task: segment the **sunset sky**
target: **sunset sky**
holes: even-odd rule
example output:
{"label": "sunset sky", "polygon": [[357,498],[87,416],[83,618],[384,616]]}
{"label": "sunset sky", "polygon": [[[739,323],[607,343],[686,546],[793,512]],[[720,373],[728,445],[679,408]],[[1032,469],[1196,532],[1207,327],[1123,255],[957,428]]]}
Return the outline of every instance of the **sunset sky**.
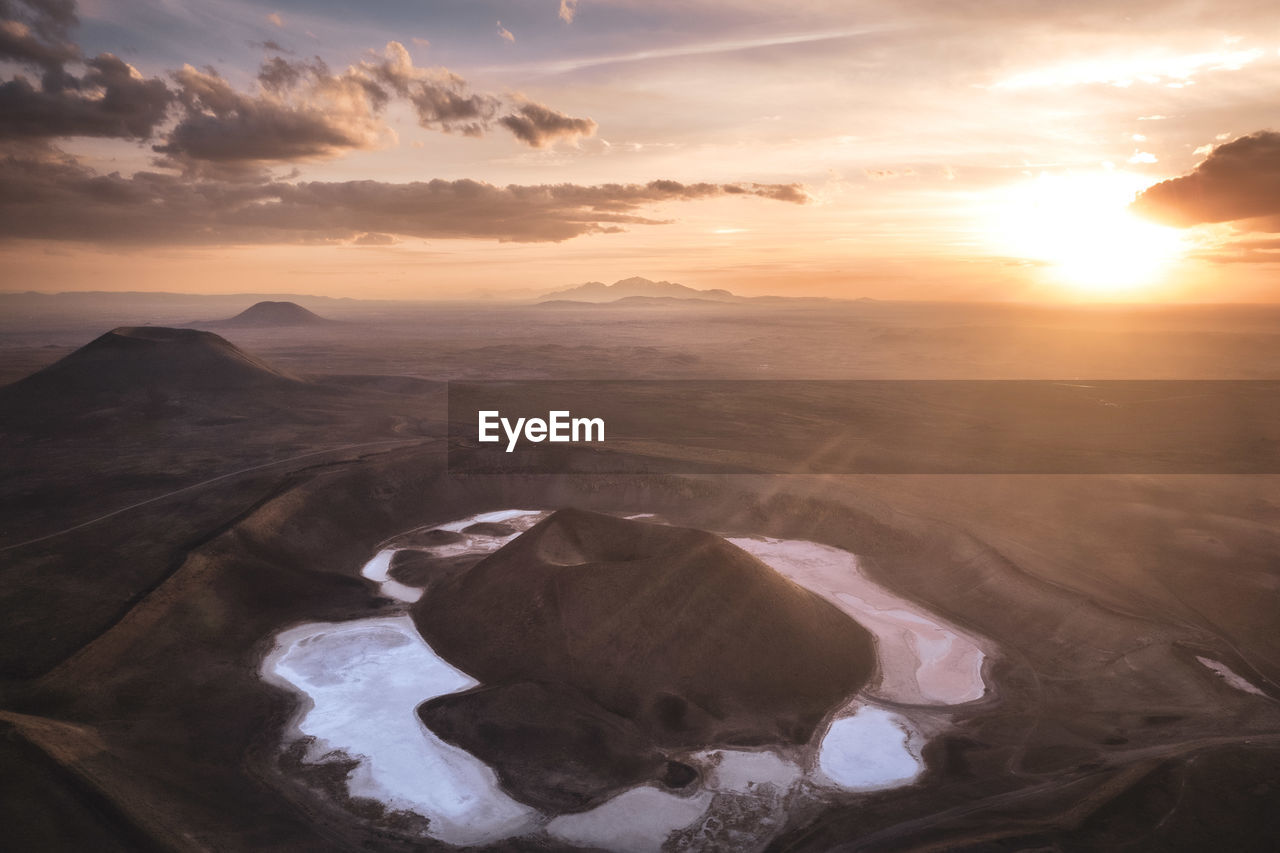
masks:
{"label": "sunset sky", "polygon": [[548,291],[578,282],[640,276],[744,293],[923,299],[1280,301],[1280,36],[1280,8],[1260,2],[823,2],[819,0],[365,0],[239,0],[0,0],[0,234],[4,290],[152,290],[426,298]]}

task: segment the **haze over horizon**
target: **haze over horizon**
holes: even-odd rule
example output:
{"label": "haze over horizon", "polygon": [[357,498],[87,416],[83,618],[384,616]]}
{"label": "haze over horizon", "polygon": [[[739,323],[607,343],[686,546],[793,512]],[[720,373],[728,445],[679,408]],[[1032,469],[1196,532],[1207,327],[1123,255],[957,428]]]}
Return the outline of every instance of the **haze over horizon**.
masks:
{"label": "haze over horizon", "polygon": [[542,293],[635,275],[738,294],[929,300],[1280,302],[1280,137],[1274,93],[1280,73],[1280,12],[1248,2],[983,4],[728,0],[565,0],[339,4],[281,0],[177,4],[147,0],[0,0],[0,233],[7,270],[1,291],[96,290],[307,294],[377,298],[460,298],[480,292]]}

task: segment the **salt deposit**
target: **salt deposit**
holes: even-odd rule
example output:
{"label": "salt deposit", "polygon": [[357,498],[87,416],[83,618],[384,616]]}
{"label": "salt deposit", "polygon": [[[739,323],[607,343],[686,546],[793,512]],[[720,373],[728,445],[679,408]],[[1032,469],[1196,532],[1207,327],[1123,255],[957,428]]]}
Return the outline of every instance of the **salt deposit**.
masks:
{"label": "salt deposit", "polygon": [[1197,661],[1214,672],[1233,688],[1248,693],[1265,697],[1265,693],[1221,662],[1201,656],[1196,656]]}
{"label": "salt deposit", "polygon": [[526,833],[538,826],[539,814],[502,793],[492,770],[470,754],[440,741],[420,723],[414,708],[426,699],[470,688],[477,683],[435,655],[406,616],[369,618],[339,623],[308,623],[281,633],[261,668],[266,678],[307,696],[308,706],[294,723],[297,735],[315,738],[305,759],[316,763],[336,750],[359,762],[346,781],[351,795],[379,800],[390,810],[414,812],[430,819],[429,835],[452,845],[475,845]]}
{"label": "salt deposit", "polygon": [[897,787],[911,782],[923,771],[923,762],[918,753],[920,739],[903,717],[880,708],[864,706],[857,709],[853,715],[835,720],[821,740],[818,755],[818,769],[821,777],[846,790],[863,791]]}
{"label": "salt deposit", "polygon": [[[506,536],[495,536],[481,533],[465,534],[459,542],[411,549],[424,551],[438,557],[491,553],[547,515],[544,511],[512,509],[478,514],[430,528],[459,534],[467,528],[479,523],[506,523],[516,531]],[[414,603],[420,599],[423,591],[390,578],[389,573],[393,556],[403,548],[394,547],[394,539],[389,547],[381,548],[361,569],[362,576],[379,584],[379,591],[383,596],[407,603]]]}
{"label": "salt deposit", "polygon": [[701,818],[711,803],[713,795],[705,791],[693,796],[680,796],[647,786],[630,789],[591,811],[557,817],[548,824],[547,831],[555,839],[572,845],[609,850],[615,853],[658,853],[667,837],[673,832],[688,826]]}
{"label": "salt deposit", "polygon": [[384,596],[408,603],[416,602],[422,595],[423,590],[402,584],[389,577],[389,568],[396,549],[382,549],[362,567],[361,576],[380,584],[380,593]]}
{"label": "salt deposit", "polygon": [[904,703],[950,705],[981,699],[985,692],[982,670],[985,655],[975,639],[919,606],[884,589],[862,574],[856,554],[808,541],[755,538],[736,538],[728,540],[753,554],[781,574],[832,602],[876,635],[881,675],[877,694],[887,700]]}

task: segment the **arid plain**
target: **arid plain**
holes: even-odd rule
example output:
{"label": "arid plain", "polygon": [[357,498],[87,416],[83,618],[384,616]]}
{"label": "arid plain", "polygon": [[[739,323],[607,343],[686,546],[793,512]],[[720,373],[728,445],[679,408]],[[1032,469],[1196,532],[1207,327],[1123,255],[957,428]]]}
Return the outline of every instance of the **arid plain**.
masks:
{"label": "arid plain", "polygon": [[[930,711],[922,700],[893,706],[934,728],[916,744],[921,771],[908,785],[803,797],[807,781],[768,802],[706,787],[708,810],[659,840],[667,849],[896,850],[1272,849],[1280,827],[1280,475],[785,475],[762,463],[754,473],[716,474],[713,454],[698,474],[683,473],[706,447],[607,443],[591,457],[606,471],[611,453],[648,459],[653,474],[463,475],[446,470],[446,381],[466,379],[1280,379],[1280,308],[1255,306],[1091,307],[764,299],[731,303],[649,300],[612,304],[386,303],[287,297],[332,322],[295,325],[225,323],[262,297],[0,296],[0,430],[9,469],[0,487],[0,665],[4,763],[3,819],[21,849],[449,849],[418,816],[352,793],[353,755],[316,759],[286,737],[305,700],[261,674],[278,636],[295,625],[402,617],[410,608],[361,571],[395,537],[491,512],[572,508],[690,527],[733,538],[806,542],[854,554],[867,578],[981,645],[982,696]],[[545,815],[491,849],[568,849],[574,837]],[[786,435],[740,436],[746,456],[766,460]]]}

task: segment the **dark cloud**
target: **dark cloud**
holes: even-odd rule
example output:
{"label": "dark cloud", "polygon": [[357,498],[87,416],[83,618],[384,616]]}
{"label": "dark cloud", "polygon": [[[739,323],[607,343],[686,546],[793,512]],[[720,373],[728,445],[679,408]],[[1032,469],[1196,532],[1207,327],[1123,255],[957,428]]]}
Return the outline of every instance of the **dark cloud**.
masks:
{"label": "dark cloud", "polygon": [[498,122],[508,129],[519,139],[532,147],[541,148],[560,139],[574,139],[595,134],[597,123],[591,119],[571,117],[539,103],[525,101],[519,105],[514,113],[502,117]]}
{"label": "dark cloud", "polygon": [[35,36],[31,29],[17,20],[0,20],[0,57],[26,66],[42,68],[51,89],[63,85],[62,71],[65,64],[78,59],[81,53],[73,44],[66,42],[50,42]]}
{"label": "dark cloud", "polygon": [[[1159,183],[1142,192],[1133,203],[1133,211],[1155,221],[1182,227],[1206,223],[1280,216],[1280,132],[1260,131],[1216,147],[1196,168],[1186,175]],[[1267,230],[1280,230],[1275,221],[1267,224]]]}
{"label": "dark cloud", "polygon": [[44,71],[45,85],[52,90],[60,88],[64,81],[63,68],[65,64],[80,58],[80,49],[69,39],[69,29],[77,24],[74,0],[0,0],[0,57],[30,67],[39,67]]}
{"label": "dark cloud", "polygon": [[725,184],[655,181],[645,184],[498,186],[472,180],[438,180],[400,184],[366,181],[332,182],[224,181],[145,171],[130,177],[96,174],[54,149],[11,150],[0,162],[0,237],[106,242],[116,244],[239,244],[340,242],[381,240],[366,235],[430,238],[474,238],[521,242],[561,241],[588,234],[615,232],[628,225],[660,223],[642,214],[647,205],[728,195],[748,195],[788,201],[804,201],[803,191],[793,185]]}
{"label": "dark cloud", "polygon": [[0,84],[0,138],[51,138],[75,136],[113,137],[140,139],[148,139],[165,118],[174,96],[162,81],[143,78],[129,65],[111,54],[103,54],[86,62],[87,72],[81,77],[67,77],[73,85],[56,88],[34,84],[21,75]]}
{"label": "dark cloud", "polygon": [[[149,138],[164,119],[172,99],[163,81],[143,79],[131,66],[107,52],[86,61],[68,33],[77,22],[73,0],[0,0],[0,58],[40,73],[38,83],[21,74],[0,84],[0,139],[45,139],[74,136]],[[84,72],[79,76],[66,71],[67,64],[83,64]]]}

